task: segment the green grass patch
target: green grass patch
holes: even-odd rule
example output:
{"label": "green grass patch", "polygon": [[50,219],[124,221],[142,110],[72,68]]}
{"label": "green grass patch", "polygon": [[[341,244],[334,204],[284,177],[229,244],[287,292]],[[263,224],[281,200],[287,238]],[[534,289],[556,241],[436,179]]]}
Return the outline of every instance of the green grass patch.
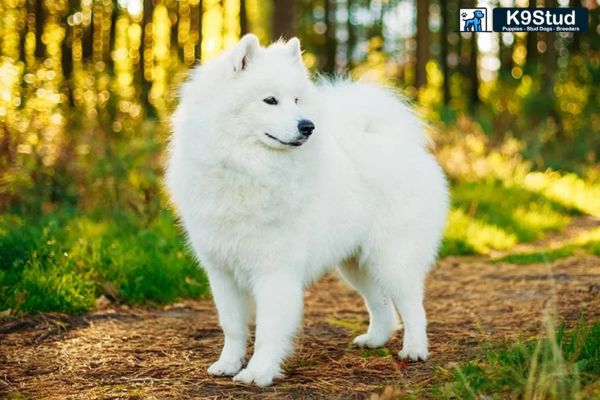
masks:
{"label": "green grass patch", "polygon": [[147,226],[131,215],[83,215],[60,212],[45,216],[37,220],[28,220],[12,215],[0,216],[0,310],[11,309],[14,314],[55,311],[75,314],[84,312],[93,307],[96,298],[103,293],[120,302],[129,304],[154,303],[167,303],[182,297],[198,298],[206,294],[208,289],[206,278],[187,249],[170,212],[162,211],[154,221]]}
{"label": "green grass patch", "polygon": [[560,248],[537,252],[512,254],[492,260],[495,262],[499,263],[501,262],[515,264],[528,264],[547,263],[555,261],[559,259],[570,257],[575,253],[575,249],[571,246],[565,246]]}
{"label": "green grass patch", "polygon": [[590,231],[583,234],[574,241],[572,245],[578,248],[582,249],[590,254],[600,256],[600,227]]}
{"label": "green grass patch", "polygon": [[341,319],[329,318],[325,321],[330,325],[344,329],[351,333],[354,336],[362,333],[365,329],[360,322],[356,321]]}
{"label": "green grass patch", "polygon": [[593,255],[600,256],[600,228],[585,233],[561,246],[553,249],[549,249],[537,252],[523,253],[517,253],[494,259],[493,262],[501,263],[502,262],[516,264],[523,264],[546,263],[551,262],[577,254],[585,253]]}
{"label": "green grass patch", "polygon": [[25,395],[24,395],[17,391],[11,393],[5,398],[8,400],[28,400],[32,398]]}
{"label": "green grass patch", "polygon": [[360,356],[364,358],[375,357],[383,357],[392,356],[392,352],[387,348],[383,347],[382,348],[366,349],[361,349],[360,354]]}
{"label": "green grass patch", "polygon": [[447,371],[451,382],[433,389],[437,397],[452,399],[480,399],[484,398],[497,399],[509,398],[530,399],[554,399],[559,400],[597,398],[600,394],[600,321],[589,325],[582,322],[574,329],[567,332],[564,328],[554,329],[549,325],[547,337],[518,344],[489,350],[482,356],[451,371]]}
{"label": "green grass patch", "polygon": [[[63,210],[37,218],[13,214],[0,215],[0,310],[11,309],[14,314],[54,311],[81,314],[93,307],[98,296],[104,294],[126,304],[167,303],[179,298],[197,298],[209,293],[206,278],[184,244],[184,240],[171,213],[163,209],[150,223],[147,215],[105,210],[83,213]],[[558,184],[580,193],[577,203],[580,207],[571,206],[556,193],[564,193],[555,188],[550,200],[539,186],[529,181],[530,188],[516,183],[506,184],[496,180],[481,182],[456,182],[452,189],[452,207],[440,255],[488,254],[491,250],[506,250],[518,243],[536,240],[548,232],[561,230],[586,203],[589,210],[594,210],[594,201],[579,181],[554,179]],[[570,255],[572,251],[581,249],[600,256],[600,229],[562,249],[508,256],[500,261],[516,263],[530,263],[550,261]],[[355,333],[361,332],[356,324],[337,321],[336,325]]]}
{"label": "green grass patch", "polygon": [[584,247],[588,252],[594,255],[599,256],[600,256],[600,241],[594,241],[587,243]]}
{"label": "green grass patch", "polygon": [[542,194],[548,198],[570,207],[574,207],[587,214],[596,216],[600,216],[600,183],[590,184],[574,174],[564,174],[554,171],[547,171],[545,172],[531,172],[524,179],[523,186],[534,192]]}
{"label": "green grass patch", "polygon": [[455,184],[452,189],[452,207],[440,254],[444,256],[450,255],[485,254],[492,250],[506,250],[518,243],[531,242],[552,231],[558,231],[569,223],[572,215],[579,213],[577,209],[547,198],[542,194],[533,192],[519,185],[508,185],[496,180],[479,183],[472,182]]}

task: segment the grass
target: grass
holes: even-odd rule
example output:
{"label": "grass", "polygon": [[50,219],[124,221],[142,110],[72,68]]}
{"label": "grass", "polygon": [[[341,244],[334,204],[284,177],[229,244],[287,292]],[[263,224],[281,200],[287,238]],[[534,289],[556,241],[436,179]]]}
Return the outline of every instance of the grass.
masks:
{"label": "grass", "polygon": [[433,389],[434,397],[450,399],[502,399],[506,398],[566,400],[571,399],[600,399],[600,322],[588,324],[580,322],[578,326],[569,332],[563,327],[556,329],[552,323],[547,324],[547,334],[545,338],[499,347],[485,351],[483,355],[450,371],[445,371],[450,382]]}
{"label": "grass", "polygon": [[501,262],[515,264],[527,264],[546,263],[556,261],[556,260],[572,256],[574,253],[574,248],[565,246],[560,248],[537,252],[511,254],[500,258],[494,259],[494,262]]}
{"label": "grass", "polygon": [[572,245],[582,249],[589,253],[593,255],[600,256],[600,227],[589,232],[583,234],[572,243]]}
{"label": "grass", "polygon": [[528,174],[523,181],[523,185],[530,190],[544,195],[551,200],[574,207],[589,215],[600,217],[600,184],[589,184],[574,174],[561,174],[555,171],[548,171],[544,172],[532,172]]}
{"label": "grass", "polygon": [[364,358],[375,357],[387,357],[392,355],[393,354],[388,348],[384,347],[380,348],[370,349],[361,349],[360,352],[360,356]]}
{"label": "grass", "polygon": [[[12,314],[58,311],[75,314],[83,313],[93,308],[98,297],[103,294],[114,301],[128,304],[167,303],[179,298],[198,298],[208,293],[207,281],[186,246],[173,217],[166,209],[148,224],[144,213],[118,213],[108,210],[82,213],[60,210],[39,218],[10,214],[0,215],[0,311],[10,309]],[[485,180],[464,181],[455,178],[452,188],[452,208],[439,256],[479,254],[487,254],[493,250],[506,250],[519,243],[535,241],[549,232],[561,230],[570,222],[572,216],[583,212],[595,213],[600,209],[596,197],[598,186],[590,185],[571,175],[563,177],[555,173],[530,173],[522,179],[512,181],[495,177]],[[600,231],[556,249],[549,249],[534,253],[514,254],[495,261],[523,264],[553,261],[583,251],[600,256]],[[572,202],[567,195],[573,192]]]}
{"label": "grass", "polygon": [[472,120],[460,118],[453,127],[447,127],[440,132],[432,132],[436,146],[435,154],[452,182],[452,207],[444,241],[440,252],[441,256],[454,255],[487,254],[495,250],[506,250],[518,243],[533,242],[549,232],[560,230],[569,223],[572,216],[579,213],[600,217],[600,181],[592,168],[586,181],[575,174],[550,170],[533,172],[531,163],[523,159],[521,152],[524,144],[519,140],[509,137],[501,143],[495,143]]}
{"label": "grass", "polygon": [[555,261],[559,259],[566,258],[578,254],[588,254],[600,256],[600,229],[596,229],[585,233],[579,237],[559,247],[536,252],[510,254],[506,256],[494,259],[493,261],[498,263],[502,262],[516,264],[523,264],[546,263]]}
{"label": "grass", "polygon": [[154,303],[158,304],[171,302],[181,297],[199,298],[208,292],[206,279],[187,249],[172,216],[164,210],[150,225],[144,226],[135,217],[128,215],[83,215],[61,212],[45,216],[38,220],[27,220],[14,215],[0,216],[0,310],[10,309],[13,314],[57,311],[75,314],[86,312],[95,304],[96,298],[102,294],[118,302],[129,304]]}
{"label": "grass", "polygon": [[506,250],[518,243],[531,242],[542,237],[546,233],[562,229],[570,222],[571,216],[581,213],[578,209],[547,198],[542,194],[531,191],[520,185],[508,184],[496,180],[481,182],[459,182],[454,185],[452,191],[452,207],[445,236],[440,253],[441,256],[453,255],[486,254],[493,250]]}

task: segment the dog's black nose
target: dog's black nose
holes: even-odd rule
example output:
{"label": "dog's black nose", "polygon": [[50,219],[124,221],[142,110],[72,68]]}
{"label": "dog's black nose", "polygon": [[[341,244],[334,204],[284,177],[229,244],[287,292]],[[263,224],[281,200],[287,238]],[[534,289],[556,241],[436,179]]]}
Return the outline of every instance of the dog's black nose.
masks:
{"label": "dog's black nose", "polygon": [[303,119],[298,122],[298,131],[303,135],[307,137],[310,136],[315,128],[315,126],[313,122],[309,120]]}

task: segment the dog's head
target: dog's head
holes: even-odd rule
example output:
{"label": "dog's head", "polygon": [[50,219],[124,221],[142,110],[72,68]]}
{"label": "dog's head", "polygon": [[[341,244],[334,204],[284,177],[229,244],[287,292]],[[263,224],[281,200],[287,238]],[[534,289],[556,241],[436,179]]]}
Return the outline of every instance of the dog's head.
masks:
{"label": "dog's head", "polygon": [[480,19],[484,17],[484,13],[480,10],[476,10],[474,13],[474,17],[478,19]]}
{"label": "dog's head", "polygon": [[226,115],[231,119],[235,126],[228,124],[243,141],[253,141],[272,149],[294,149],[304,144],[313,133],[315,126],[305,108],[313,88],[302,60],[299,39],[293,38],[286,43],[282,42],[275,43],[265,48],[261,47],[256,36],[250,34],[243,37],[238,44],[227,56],[231,69],[228,78],[229,106]]}

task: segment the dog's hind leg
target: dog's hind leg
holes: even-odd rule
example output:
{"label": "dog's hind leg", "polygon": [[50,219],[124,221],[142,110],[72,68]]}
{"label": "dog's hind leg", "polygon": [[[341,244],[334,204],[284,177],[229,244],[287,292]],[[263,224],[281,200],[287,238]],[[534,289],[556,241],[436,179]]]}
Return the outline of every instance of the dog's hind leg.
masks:
{"label": "dog's hind leg", "polygon": [[358,336],[354,338],[353,343],[360,347],[366,347],[373,348],[383,346],[389,339],[396,327],[397,321],[391,298],[387,295],[383,289],[368,273],[368,271],[360,267],[355,259],[353,258],[341,264],[339,268],[344,278],[363,296],[369,312],[370,318],[369,327],[367,333]]}
{"label": "dog's hind leg", "polygon": [[423,304],[424,290],[423,286],[424,276],[418,279],[406,279],[400,278],[392,295],[392,299],[402,318],[404,330],[403,345],[402,349],[399,353],[400,358],[415,360],[425,360],[428,356],[428,342],[426,330],[426,314]]}
{"label": "dog's hind leg", "polygon": [[428,256],[405,244],[396,244],[392,247],[388,245],[384,249],[380,248],[373,260],[373,264],[370,270],[382,285],[381,290],[385,290],[391,298],[402,319],[404,332],[403,347],[399,354],[400,358],[407,358],[413,360],[425,360],[428,355],[428,343],[426,329],[426,315],[423,303],[424,299],[424,284],[429,262]]}
{"label": "dog's hind leg", "polygon": [[219,360],[212,364],[208,369],[208,374],[220,376],[233,376],[240,370],[246,353],[247,336],[249,311],[247,295],[242,292],[229,272],[218,269],[210,269],[208,274],[212,295],[218,311],[219,322],[222,328],[224,335],[224,345]]}
{"label": "dog's hind leg", "polygon": [[388,261],[378,266],[377,273],[400,314],[404,329],[404,336],[402,344],[402,349],[399,354],[400,358],[407,358],[413,360],[426,360],[428,355],[427,330],[427,320],[423,303],[426,269],[413,264],[417,262],[414,258],[404,256],[394,252],[397,257],[385,257]]}

